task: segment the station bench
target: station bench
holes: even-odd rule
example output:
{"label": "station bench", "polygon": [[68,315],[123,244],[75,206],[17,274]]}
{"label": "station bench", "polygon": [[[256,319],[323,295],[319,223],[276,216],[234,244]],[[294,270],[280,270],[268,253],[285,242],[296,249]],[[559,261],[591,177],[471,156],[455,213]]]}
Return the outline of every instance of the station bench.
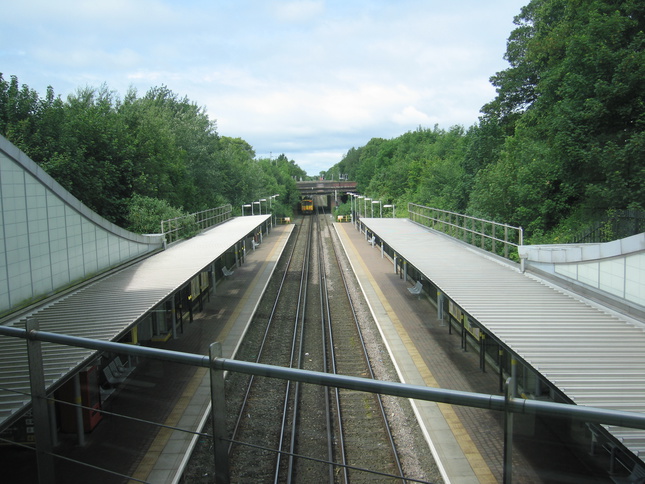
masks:
{"label": "station bench", "polygon": [[417,281],[415,285],[412,287],[407,288],[410,293],[414,295],[420,296],[423,291],[423,286],[421,281]]}
{"label": "station bench", "polygon": [[128,377],[134,368],[129,362],[125,363],[117,356],[107,365],[102,370],[107,386],[101,386],[100,389],[102,401],[107,400],[121,383],[125,382]]}

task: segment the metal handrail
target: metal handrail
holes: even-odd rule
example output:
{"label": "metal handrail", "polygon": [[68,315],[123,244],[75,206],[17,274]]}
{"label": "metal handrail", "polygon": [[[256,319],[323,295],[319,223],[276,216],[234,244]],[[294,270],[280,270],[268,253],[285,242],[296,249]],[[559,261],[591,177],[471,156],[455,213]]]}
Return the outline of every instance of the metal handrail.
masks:
{"label": "metal handrail", "polygon": [[[503,244],[503,256],[510,259],[509,247],[514,248],[513,255],[518,258],[517,248],[523,244],[523,228],[450,211],[409,203],[408,207],[409,217],[413,221],[440,231],[471,244],[475,246],[478,237],[481,248],[497,254],[496,242]],[[503,238],[498,237],[497,231],[503,231]],[[490,248],[485,244],[486,239],[491,241]]]}
{"label": "metal handrail", "polygon": [[[409,398],[502,411],[507,410],[502,396],[429,387],[312,371],[223,358],[215,358],[211,360],[208,356],[92,339],[36,330],[28,331],[26,329],[0,325],[0,335],[54,343],[122,354],[156,359],[224,371],[230,371],[282,379]],[[513,413],[538,414],[577,418],[596,423],[637,428],[645,430],[645,414],[552,402],[513,398],[509,408]]]}
{"label": "metal handrail", "polygon": [[[139,346],[54,333],[33,329],[36,324],[32,320],[28,325],[29,329],[0,325],[0,335],[28,339],[28,347],[41,341],[114,353],[155,359],[211,369],[212,405],[213,417],[220,421],[223,417],[216,413],[222,409],[224,396],[223,388],[215,375],[227,371],[320,385],[428,401],[501,411],[508,415],[519,413],[573,418],[590,423],[645,429],[645,414],[552,402],[517,398],[509,395],[503,396],[437,388],[312,371],[230,359],[218,357],[221,352],[219,343],[212,343],[210,356]],[[43,364],[42,358],[30,358],[30,379],[35,380],[42,378]],[[49,418],[40,418],[34,413],[35,426],[49,427]],[[35,393],[32,380],[32,399],[34,410],[36,401],[44,396],[44,390]],[[223,450],[216,450],[221,443],[215,443],[215,460],[226,458]],[[224,441],[224,437],[220,436],[216,440]]]}
{"label": "metal handrail", "polygon": [[191,236],[198,232],[219,224],[232,217],[232,206],[228,204],[222,206],[166,220],[161,221],[161,232],[166,238],[166,243],[171,243],[183,238]]}

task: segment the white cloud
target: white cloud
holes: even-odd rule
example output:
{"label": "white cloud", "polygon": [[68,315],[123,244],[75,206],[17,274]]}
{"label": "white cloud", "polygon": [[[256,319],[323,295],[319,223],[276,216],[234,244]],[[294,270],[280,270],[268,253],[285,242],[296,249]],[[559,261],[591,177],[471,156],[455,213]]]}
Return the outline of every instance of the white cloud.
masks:
{"label": "white cloud", "polygon": [[273,13],[278,20],[286,22],[299,22],[308,21],[314,19],[324,11],[324,2],[320,1],[298,0],[297,1],[279,2],[274,2],[271,6],[273,10]]}
{"label": "white cloud", "polygon": [[395,137],[420,125],[448,127],[455,124],[470,125],[476,122],[480,107],[496,95],[487,79],[505,66],[503,56],[513,17],[528,0],[437,2],[403,0],[399,2],[279,1],[242,0],[235,2],[140,0],[58,1],[26,0],[5,5],[0,20],[0,65],[5,78],[16,74],[21,82],[43,93],[48,84],[63,97],[88,83],[97,86],[104,84],[123,95],[131,84],[141,93],[162,84],[206,109],[222,135],[246,139],[260,153],[286,154],[313,174],[336,164],[348,149],[366,144],[371,137]]}
{"label": "white cloud", "polygon": [[415,124],[426,125],[430,120],[428,115],[420,111],[413,106],[406,106],[401,112],[393,114],[392,118],[396,123],[408,126],[411,124]]}

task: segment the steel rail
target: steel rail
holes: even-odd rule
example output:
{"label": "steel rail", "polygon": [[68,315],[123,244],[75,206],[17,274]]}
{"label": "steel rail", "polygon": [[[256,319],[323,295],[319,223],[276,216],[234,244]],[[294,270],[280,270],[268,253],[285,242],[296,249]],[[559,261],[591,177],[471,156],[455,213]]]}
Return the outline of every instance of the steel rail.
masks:
{"label": "steel rail", "polygon": [[[369,373],[371,379],[375,379],[374,371],[372,366],[367,348],[353,301],[350,292],[346,277],[342,269],[336,249],[335,244],[332,243],[332,247],[338,267],[352,312],[363,354]],[[382,398],[380,394],[376,392],[376,396],[381,415],[399,474],[404,480],[404,473],[392,432]],[[331,229],[327,226],[331,236]]]}
{"label": "steel rail", "polygon": [[[321,291],[325,291],[324,306],[326,310],[326,320],[323,321],[323,334],[327,333],[328,337],[329,357],[329,361],[331,364],[331,373],[338,374],[337,367],[337,361],[331,315],[328,295],[326,281],[322,281],[324,273],[324,264],[321,262]],[[349,476],[347,464],[347,455],[344,435],[343,414],[340,399],[340,393],[338,388],[328,388],[328,392],[333,392],[334,402],[335,402],[338,425],[338,436],[339,452],[343,468],[343,475],[345,484],[349,482]],[[320,240],[321,248],[321,257],[323,257],[322,240]]]}
{"label": "steel rail", "polygon": [[[326,387],[325,392],[327,396],[325,399],[325,412],[327,435],[327,447],[328,461],[334,462],[334,449],[331,407],[331,393],[332,391],[330,387]],[[320,285],[321,303],[321,328],[323,361],[325,366],[325,371],[328,371],[328,348],[326,332],[325,306],[323,303],[323,287],[326,287],[322,280],[322,276],[324,272],[321,264],[321,281]],[[335,483],[334,465],[328,466],[328,478],[330,483]],[[338,396],[338,392],[335,391],[337,407],[339,405]],[[327,314],[330,315],[329,307],[327,304]],[[345,455],[344,448],[344,439],[343,442],[343,456]],[[347,476],[347,471],[345,470],[343,475]],[[333,352],[333,342],[331,348]],[[338,410],[340,416],[340,407]]]}
{"label": "steel rail", "polygon": [[[298,301],[294,321],[292,342],[289,368],[294,368],[294,363],[300,370],[302,348],[304,340],[307,292],[310,263],[311,242],[313,234],[313,223],[309,219],[309,230],[306,240],[305,253],[302,265]],[[282,457],[285,434],[288,424],[289,403],[293,401],[293,412],[291,426],[291,435],[289,443],[289,454],[287,468],[287,482],[291,482],[293,471],[293,457],[299,408],[300,382],[295,382],[293,399],[289,399],[292,381],[288,381],[286,385],[281,428],[274,480],[275,484],[279,483],[280,465]],[[295,351],[298,344],[298,352]]]}
{"label": "steel rail", "polygon": [[[342,460],[344,481],[347,483],[349,482],[349,477],[347,465],[346,448],[345,444],[343,423],[342,416],[342,411],[340,399],[340,393],[338,388],[328,388],[328,391],[333,392],[337,413],[340,454]],[[331,373],[338,374],[336,363],[337,363],[337,359],[335,351],[334,335],[331,318],[331,312],[329,306],[329,301],[328,298],[326,302],[327,314],[327,319],[326,324],[329,341],[329,347],[330,355],[329,360],[331,363]]]}
{"label": "steel rail", "polygon": [[[294,255],[297,244],[297,240],[300,234],[300,228],[299,226],[295,236],[296,238],[296,243],[294,243],[286,263],[286,267],[280,282],[276,296],[273,304],[272,309],[267,321],[267,325],[264,332],[263,338],[261,342],[255,362],[259,363],[261,358],[263,357],[263,353],[274,318],[279,299],[283,289],[288,270]],[[255,375],[251,375],[250,379],[248,383],[240,410],[238,414],[231,438],[228,451],[230,453],[247,405],[248,400],[253,383]]]}

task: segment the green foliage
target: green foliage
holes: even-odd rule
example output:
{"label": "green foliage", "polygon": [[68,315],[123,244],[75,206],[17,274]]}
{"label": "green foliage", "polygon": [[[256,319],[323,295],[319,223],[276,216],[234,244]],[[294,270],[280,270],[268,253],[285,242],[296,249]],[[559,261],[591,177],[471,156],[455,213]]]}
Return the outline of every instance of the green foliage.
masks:
{"label": "green foliage", "polygon": [[289,160],[283,153],[275,159],[269,159],[265,158],[257,160],[257,164],[260,171],[265,177],[262,193],[268,196],[272,194],[279,196],[271,202],[272,211],[279,217],[293,217],[295,214],[294,209],[300,199],[300,193],[295,182],[306,175],[301,168],[297,166],[293,160]]}
{"label": "green foliage", "polygon": [[215,122],[210,120],[203,109],[186,98],[180,97],[164,86],[152,88],[141,98],[131,89],[122,100],[104,85],[97,89],[88,87],[80,89],[64,101],[49,87],[43,100],[26,85],[20,86],[15,75],[6,82],[0,73],[0,133],[13,142],[68,190],[92,209],[114,223],[139,232],[158,232],[161,218],[172,218],[185,212],[174,207],[182,207],[188,212],[195,212],[231,203],[235,208],[250,201],[276,194],[281,195],[276,205],[282,216],[293,216],[291,207],[299,198],[294,179],[304,177],[306,173],[284,154],[273,160],[256,160],[253,148],[241,138],[220,137],[217,133]]}
{"label": "green foliage", "polygon": [[467,139],[462,127],[456,126],[447,131],[441,130],[436,126],[432,129],[418,128],[399,137],[389,140],[378,138],[373,139],[364,147],[350,149],[346,156],[337,166],[341,173],[347,174],[349,179],[356,179],[359,192],[370,194],[372,198],[381,200],[384,204],[394,202],[398,208],[406,207],[408,201],[431,205],[450,210],[462,210],[466,208],[467,194],[464,183],[465,178],[464,159],[467,143]]}
{"label": "green foliage", "polygon": [[614,210],[645,209],[645,3],[634,0],[532,0],[515,19],[516,27],[510,34],[505,57],[510,66],[490,78],[497,91],[495,99],[483,106],[480,121],[465,132],[458,126],[448,131],[419,129],[391,140],[373,139],[364,147],[352,148],[337,166],[339,171],[358,181],[358,191],[374,198],[392,201],[401,209],[411,202],[474,215],[524,227],[529,241],[567,241],[584,226]]}
{"label": "green foliage", "polygon": [[[342,174],[357,182],[357,190],[385,203],[394,203],[403,216],[409,201],[525,227],[527,241],[568,240],[584,226],[617,209],[644,210],[645,204],[645,2],[632,0],[531,0],[515,19],[516,27],[510,34],[505,55],[510,67],[490,77],[497,96],[483,107],[480,122],[466,130],[458,125],[447,130],[419,128],[392,139],[373,138],[364,146],[350,149],[342,160],[324,175],[328,178]],[[230,202],[234,207],[275,194],[281,195],[274,203],[280,216],[287,216],[299,197],[294,182],[307,174],[282,154],[276,159],[256,159],[252,147],[242,139],[221,137],[202,109],[163,86],[151,89],[142,99],[130,91],[122,102],[104,86],[99,89],[83,88],[63,102],[50,87],[44,100],[13,76],[6,82],[0,74],[0,131],[84,202],[114,222],[124,223],[131,198],[140,195],[194,211]]]}
{"label": "green foliage", "polygon": [[183,211],[171,206],[167,201],[142,195],[136,194],[131,199],[128,206],[127,223],[126,228],[136,233],[146,234],[161,233],[161,221],[182,217],[188,215]]}
{"label": "green foliage", "polygon": [[[511,35],[507,56],[512,66],[492,79],[498,90],[498,97],[484,110],[500,124],[513,124],[512,138],[516,141],[513,156],[522,161],[521,169],[526,170],[525,163],[537,164],[549,180],[549,186],[545,189],[542,176],[532,179],[519,178],[518,182],[531,185],[524,190],[534,192],[527,199],[518,201],[529,219],[526,224],[536,230],[547,231],[578,210],[598,217],[608,210],[636,205],[642,209],[645,203],[642,179],[645,154],[643,142],[645,117],[645,33],[645,5],[634,1],[589,1],[533,0],[516,19],[518,27]],[[521,155],[537,146],[542,147],[530,158]],[[540,209],[524,206],[534,199]],[[509,122],[510,113],[520,113]],[[498,162],[508,163],[503,157]]]}

